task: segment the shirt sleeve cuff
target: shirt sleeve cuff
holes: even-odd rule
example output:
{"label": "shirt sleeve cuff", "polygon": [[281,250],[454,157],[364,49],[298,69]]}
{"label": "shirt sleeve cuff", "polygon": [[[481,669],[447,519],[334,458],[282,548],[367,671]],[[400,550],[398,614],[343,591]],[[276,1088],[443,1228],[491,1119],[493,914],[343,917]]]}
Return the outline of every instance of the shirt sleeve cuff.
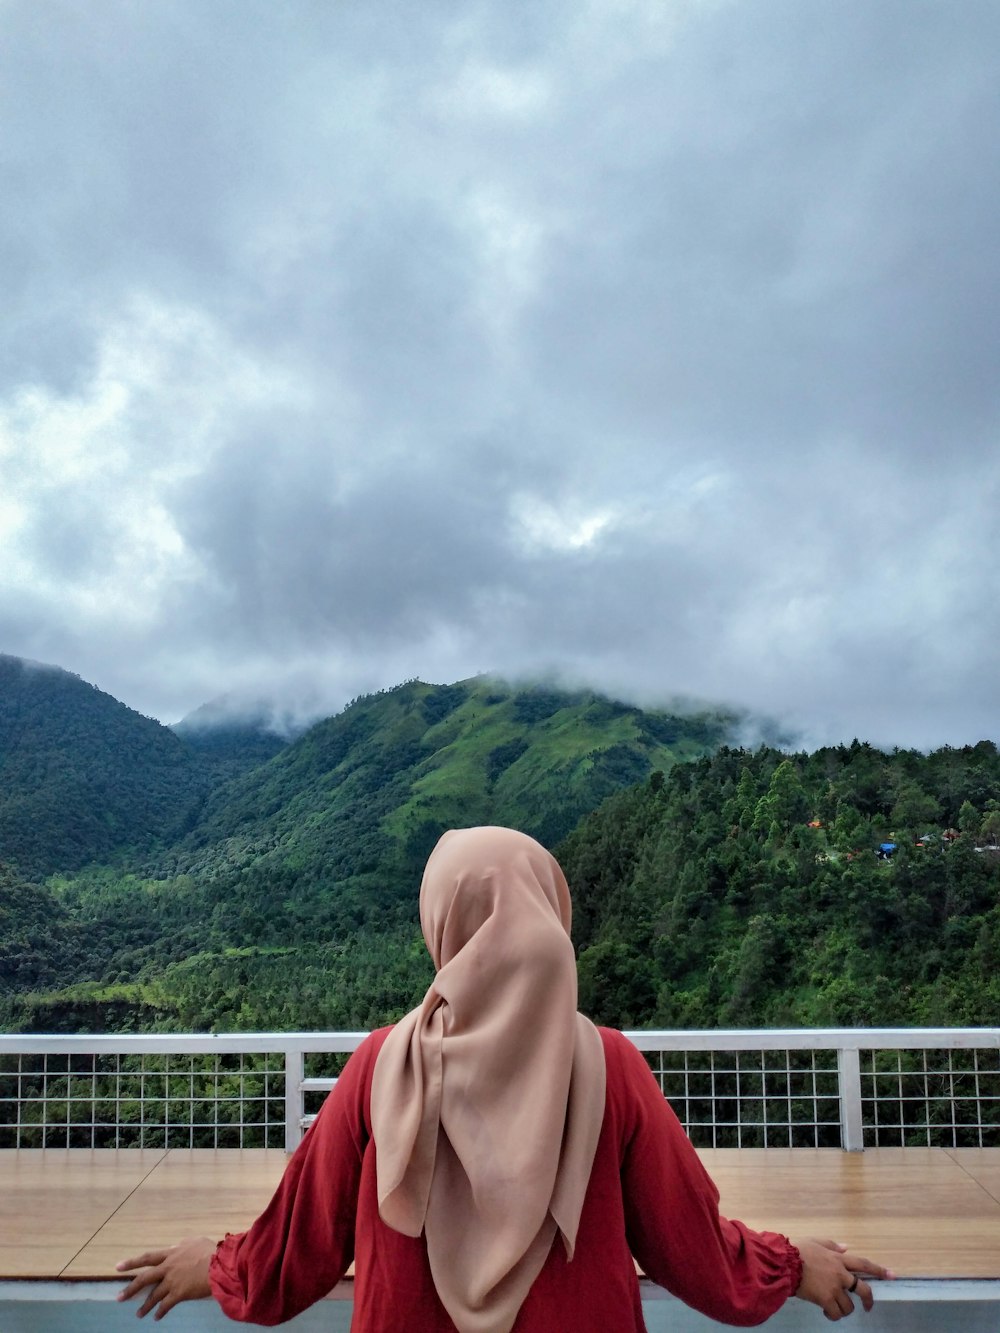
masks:
{"label": "shirt sleeve cuff", "polygon": [[786,1260],[789,1277],[789,1296],[795,1295],[802,1281],[803,1263],[799,1250],[787,1237],[781,1236],[779,1238],[786,1248]]}

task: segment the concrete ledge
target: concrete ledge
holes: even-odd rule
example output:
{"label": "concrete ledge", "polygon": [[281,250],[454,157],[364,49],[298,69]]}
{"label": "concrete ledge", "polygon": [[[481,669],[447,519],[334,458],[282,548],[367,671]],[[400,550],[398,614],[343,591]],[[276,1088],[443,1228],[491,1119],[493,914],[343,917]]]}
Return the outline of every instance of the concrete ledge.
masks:
{"label": "concrete ledge", "polygon": [[[1000,1324],[1000,1280],[954,1279],[901,1279],[891,1283],[876,1283],[876,1307],[859,1328],[858,1333],[986,1333],[995,1333]],[[6,1333],[111,1333],[135,1328],[136,1303],[118,1304],[119,1281],[37,1280],[0,1281],[0,1328]],[[691,1310],[654,1283],[641,1282],[645,1320],[650,1333],[707,1333],[724,1327]],[[343,1281],[332,1294],[284,1326],[300,1333],[348,1333],[352,1314],[352,1283]],[[229,1333],[234,1326],[210,1300],[178,1306],[169,1316],[171,1333]],[[776,1333],[816,1333],[827,1326],[820,1311],[793,1299],[780,1310],[765,1326]]]}

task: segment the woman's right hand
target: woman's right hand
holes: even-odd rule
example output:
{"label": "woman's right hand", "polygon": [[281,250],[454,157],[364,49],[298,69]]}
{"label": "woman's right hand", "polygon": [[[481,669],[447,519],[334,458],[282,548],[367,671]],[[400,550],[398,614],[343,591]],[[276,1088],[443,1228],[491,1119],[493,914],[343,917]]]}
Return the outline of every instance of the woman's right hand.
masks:
{"label": "woman's right hand", "polygon": [[208,1276],[210,1262],[218,1244],[207,1236],[186,1239],[171,1247],[147,1252],[139,1256],[121,1261],[115,1266],[119,1272],[136,1274],[116,1298],[120,1301],[130,1299],[146,1288],[150,1288],[137,1312],[140,1319],[156,1306],[155,1320],[159,1320],[181,1301],[210,1297],[211,1291]]}
{"label": "woman's right hand", "polygon": [[859,1297],[865,1310],[870,1311],[875,1301],[868,1281],[862,1276],[892,1279],[894,1273],[869,1259],[848,1252],[847,1246],[831,1240],[809,1239],[793,1240],[802,1260],[802,1277],[796,1295],[821,1307],[828,1319],[834,1321],[853,1312],[852,1291]]}

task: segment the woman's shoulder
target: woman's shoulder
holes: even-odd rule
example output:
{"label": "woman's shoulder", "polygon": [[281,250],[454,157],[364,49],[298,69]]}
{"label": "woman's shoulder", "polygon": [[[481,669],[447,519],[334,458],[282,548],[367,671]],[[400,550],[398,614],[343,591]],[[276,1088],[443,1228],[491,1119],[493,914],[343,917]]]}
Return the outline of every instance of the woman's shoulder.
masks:
{"label": "woman's shoulder", "polygon": [[362,1040],[354,1052],[353,1058],[365,1061],[372,1061],[376,1058],[386,1039],[395,1025],[388,1025],[373,1030]]}
{"label": "woman's shoulder", "polygon": [[344,1076],[350,1075],[364,1081],[369,1079],[376,1060],[387,1037],[392,1030],[392,1025],[376,1029],[365,1036],[351,1054],[344,1069]]}
{"label": "woman's shoulder", "polygon": [[628,1058],[633,1054],[637,1053],[634,1045],[624,1033],[616,1029],[595,1025],[600,1036],[606,1055],[611,1054],[619,1058]]}
{"label": "woman's shoulder", "polygon": [[632,1041],[623,1033],[616,1029],[599,1026],[597,1030],[602,1040],[609,1085],[620,1082],[633,1083],[637,1080],[642,1084],[651,1077],[649,1068],[644,1057]]}

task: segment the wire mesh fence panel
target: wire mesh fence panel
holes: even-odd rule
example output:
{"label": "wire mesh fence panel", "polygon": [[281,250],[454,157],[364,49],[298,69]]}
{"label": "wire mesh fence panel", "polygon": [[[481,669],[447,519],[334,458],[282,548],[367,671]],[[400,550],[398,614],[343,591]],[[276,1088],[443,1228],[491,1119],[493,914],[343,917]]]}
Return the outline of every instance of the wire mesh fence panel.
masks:
{"label": "wire mesh fence panel", "polygon": [[989,1147],[1000,1146],[1000,1051],[993,1049],[972,1049],[865,1051],[861,1075],[865,1146]]}
{"label": "wire mesh fence panel", "polygon": [[176,1053],[123,1055],[119,1053],[23,1054],[0,1056],[0,1148],[79,1148],[276,1147],[284,1145],[284,1058],[279,1054],[235,1052],[209,1055]]}
{"label": "wire mesh fence panel", "polygon": [[[721,1147],[1000,1146],[1000,1029],[818,1029],[781,1031],[641,1032],[627,1034],[645,1054],[654,1077],[697,1147]],[[0,1036],[0,1148],[292,1148],[321,1105],[364,1033],[260,1034],[117,1037]]]}
{"label": "wire mesh fence panel", "polygon": [[646,1052],[647,1061],[662,1090],[694,1144],[699,1147],[814,1147],[839,1146],[841,1140],[838,1072],[835,1051],[775,1050],[689,1051],[665,1050]]}

